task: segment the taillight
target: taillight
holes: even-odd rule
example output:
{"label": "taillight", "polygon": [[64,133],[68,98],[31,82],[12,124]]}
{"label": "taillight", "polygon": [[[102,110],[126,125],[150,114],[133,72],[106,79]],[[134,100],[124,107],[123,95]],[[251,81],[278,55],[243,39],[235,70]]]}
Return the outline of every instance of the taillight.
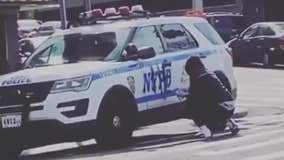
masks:
{"label": "taillight", "polygon": [[104,12],[104,15],[107,17],[114,16],[118,15],[116,8],[112,7],[108,8],[106,8]]}
{"label": "taillight", "polygon": [[103,16],[103,12],[102,9],[94,9],[92,12],[92,16],[95,18],[103,18],[104,14]]}

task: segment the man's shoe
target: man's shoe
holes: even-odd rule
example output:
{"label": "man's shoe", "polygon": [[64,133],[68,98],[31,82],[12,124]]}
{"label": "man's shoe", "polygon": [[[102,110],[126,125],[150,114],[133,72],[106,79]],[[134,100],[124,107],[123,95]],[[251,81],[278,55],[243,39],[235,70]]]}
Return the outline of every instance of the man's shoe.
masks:
{"label": "man's shoe", "polygon": [[229,128],[232,134],[233,135],[237,135],[238,134],[240,130],[238,126],[234,120],[233,119],[229,119],[227,123],[227,125]]}
{"label": "man's shoe", "polygon": [[200,127],[200,131],[204,136],[207,140],[208,139],[212,137],[213,136],[211,131],[210,130],[207,126],[204,125]]}

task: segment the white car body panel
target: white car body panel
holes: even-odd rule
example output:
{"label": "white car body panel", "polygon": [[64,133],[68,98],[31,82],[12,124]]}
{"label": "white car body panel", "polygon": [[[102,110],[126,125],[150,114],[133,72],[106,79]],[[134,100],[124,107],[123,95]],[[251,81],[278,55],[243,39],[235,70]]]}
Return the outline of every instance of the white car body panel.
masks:
{"label": "white car body panel", "polygon": [[[121,26],[145,26],[159,24],[182,23],[196,39],[199,45],[198,49],[193,49],[175,52],[156,56],[150,59],[124,62],[83,62],[53,66],[39,67],[14,72],[0,77],[0,86],[22,85],[25,83],[35,83],[60,80],[89,75],[92,75],[93,79],[91,84],[88,90],[80,92],[66,92],[53,94],[49,94],[44,102],[35,104],[31,104],[31,107],[40,105],[45,106],[43,110],[34,111],[29,114],[29,121],[48,120],[56,120],[64,124],[70,124],[93,120],[97,119],[98,111],[103,98],[107,91],[114,86],[120,85],[125,87],[132,91],[138,106],[138,111],[145,111],[151,109],[179,103],[185,100],[177,96],[176,91],[180,89],[185,89],[189,87],[189,78],[184,69],[186,61],[190,56],[195,55],[201,56],[206,67],[211,70],[223,70],[230,80],[231,88],[236,89],[236,82],[233,74],[231,57],[225,50],[225,46],[215,46],[208,41],[192,24],[196,22],[201,22],[208,23],[200,18],[155,18],[142,20],[135,23],[131,21],[118,23]],[[165,88],[157,88],[156,92],[152,91],[153,84],[145,84],[145,76],[151,73],[151,66],[155,71],[162,68],[162,62],[167,59],[171,66],[165,66],[166,74],[170,73],[170,85]],[[82,116],[69,118],[60,113],[61,112],[74,109],[73,106],[63,109],[58,109],[57,104],[70,101],[87,98],[89,102],[87,114]],[[167,85],[169,79],[159,79],[157,76],[156,87],[160,84]],[[128,77],[133,77],[135,82],[133,91],[128,81]],[[29,79],[27,81],[6,83],[12,80],[19,78]],[[145,85],[150,85],[150,89],[145,92]],[[86,26],[81,32],[89,32]],[[164,94],[166,89],[170,93]],[[64,34],[64,32],[58,34]]]}

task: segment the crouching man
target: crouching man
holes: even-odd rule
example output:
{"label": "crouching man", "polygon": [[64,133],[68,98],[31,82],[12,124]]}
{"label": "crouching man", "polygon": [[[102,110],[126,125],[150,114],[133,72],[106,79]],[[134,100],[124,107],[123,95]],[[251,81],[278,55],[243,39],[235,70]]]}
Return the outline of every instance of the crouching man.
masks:
{"label": "crouching man", "polygon": [[223,74],[217,74],[223,77],[218,78],[216,74],[207,70],[203,64],[199,57],[191,57],[187,62],[185,68],[190,77],[190,85],[187,106],[188,111],[190,118],[192,118],[197,126],[200,128],[200,134],[206,138],[212,137],[214,132],[224,131],[227,126],[233,134],[237,134],[240,131],[237,125],[231,118],[235,109],[235,101],[231,94],[221,81],[222,80],[228,78]]}

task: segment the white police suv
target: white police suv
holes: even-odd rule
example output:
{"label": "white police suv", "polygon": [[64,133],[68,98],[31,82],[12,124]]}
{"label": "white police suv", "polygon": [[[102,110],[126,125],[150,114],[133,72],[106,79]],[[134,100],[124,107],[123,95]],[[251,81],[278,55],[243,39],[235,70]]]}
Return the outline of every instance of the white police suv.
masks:
{"label": "white police suv", "polygon": [[[224,43],[216,32],[205,19],[194,17],[142,17],[124,20],[117,20],[105,23],[75,28],[52,36],[39,47],[31,57],[26,61],[24,69],[0,77],[0,128],[0,134],[9,133],[16,130],[22,130],[13,135],[21,138],[20,142],[26,146],[67,141],[78,141],[93,138],[103,147],[109,147],[118,146],[129,143],[133,132],[137,127],[176,119],[183,116],[184,108],[183,103],[185,99],[178,96],[179,91],[189,87],[189,77],[186,73],[184,67],[187,60],[193,56],[199,56],[210,71],[222,71],[228,76],[230,88],[236,94],[236,84],[233,72],[231,55],[226,51]],[[18,147],[12,147],[11,153],[15,153],[15,148],[22,149]],[[0,139],[8,140],[0,135]],[[6,152],[8,147],[2,146]]]}

